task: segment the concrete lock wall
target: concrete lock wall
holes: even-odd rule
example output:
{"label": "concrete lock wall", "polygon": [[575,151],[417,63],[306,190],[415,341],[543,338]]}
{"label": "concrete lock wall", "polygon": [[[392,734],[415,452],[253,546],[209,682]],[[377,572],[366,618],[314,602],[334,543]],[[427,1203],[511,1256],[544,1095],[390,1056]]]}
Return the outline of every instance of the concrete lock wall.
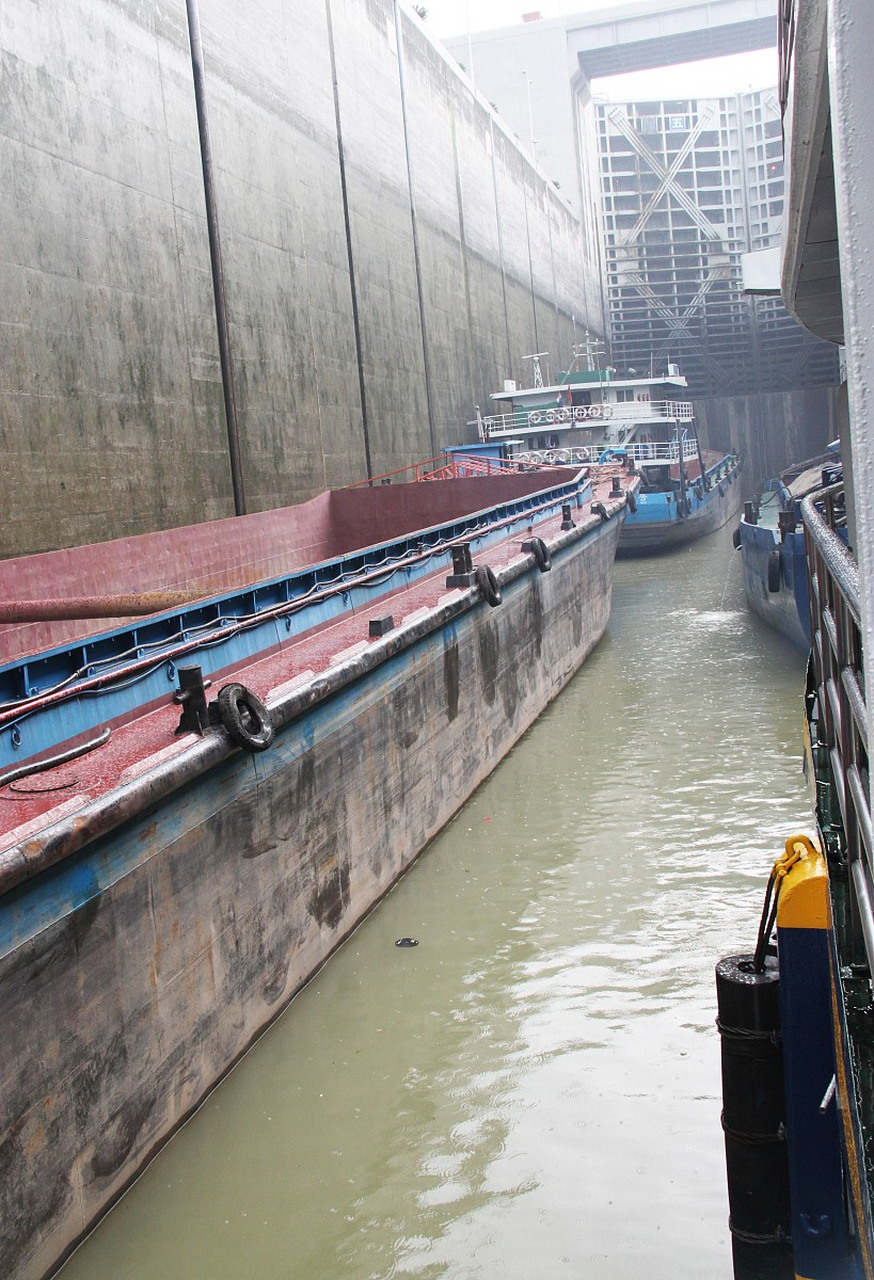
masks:
{"label": "concrete lock wall", "polygon": [[[199,0],[205,87],[245,500],[250,511],[288,504],[367,475],[392,470],[468,436],[465,424],[507,376],[523,380],[527,352],[549,349],[555,373],[584,329],[604,330],[596,263],[585,260],[577,220],[552,185],[531,164],[412,11],[383,0]],[[4,232],[0,263],[0,429],[4,451],[0,555],[14,555],[231,515],[234,510],[188,20],[184,0],[146,6],[127,0],[8,0],[0,16],[0,203]]]}
{"label": "concrete lock wall", "polygon": [[694,402],[702,443],[714,448],[734,448],[745,456],[744,490],[748,497],[759,491],[762,484],[789,466],[821,453],[839,434],[838,411],[839,387],[818,387],[797,391],[702,399]]}

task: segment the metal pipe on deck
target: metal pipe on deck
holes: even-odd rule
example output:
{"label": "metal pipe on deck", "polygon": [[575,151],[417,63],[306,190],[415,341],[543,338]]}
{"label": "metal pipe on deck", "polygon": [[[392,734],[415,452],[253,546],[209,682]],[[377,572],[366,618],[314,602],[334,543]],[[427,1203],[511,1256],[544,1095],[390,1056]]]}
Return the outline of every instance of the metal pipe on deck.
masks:
{"label": "metal pipe on deck", "polygon": [[187,605],[204,598],[203,592],[179,591],[157,591],[137,594],[58,598],[35,601],[0,601],[0,623],[28,623],[58,621],[78,621],[87,619],[140,617]]}

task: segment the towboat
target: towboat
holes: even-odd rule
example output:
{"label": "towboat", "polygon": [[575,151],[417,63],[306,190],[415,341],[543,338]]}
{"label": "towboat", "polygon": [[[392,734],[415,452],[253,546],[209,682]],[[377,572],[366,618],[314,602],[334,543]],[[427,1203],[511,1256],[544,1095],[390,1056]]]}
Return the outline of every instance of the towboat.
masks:
{"label": "towboat", "polygon": [[[835,444],[828,452],[787,469],[768,483],[756,499],[745,504],[735,537],[735,546],[741,553],[745,595],[749,609],[798,647],[807,652],[811,645],[810,610],[806,554],[801,512],[803,499],[820,489],[834,484],[841,476],[840,458]],[[846,520],[838,516],[835,521],[839,537],[846,537]]]}
{"label": "towboat", "polygon": [[687,398],[687,383],[676,364],[668,364],[665,375],[638,376],[636,369],[619,376],[614,368],[597,369],[589,347],[585,368],[560,373],[557,382],[544,381],[542,364],[547,352],[525,357],[533,361],[533,386],[523,389],[511,380],[490,397],[500,412],[484,416],[479,412],[469,428],[475,428],[480,445],[491,446],[503,456],[524,464],[595,464],[622,458],[640,474],[640,486],[635,505],[622,528],[619,556],[656,554],[689,543],[723,526],[737,515],[742,501],[738,481],[742,463],[736,453],[702,449],[696,432],[692,404]]}
{"label": "towboat", "polygon": [[406,483],[401,476],[326,494],[298,507],[0,562],[0,989],[4,1042],[0,1087],[0,1275],[31,1280],[50,1274],[159,1148],[404,871],[587,658],[608,622],[616,541],[635,485],[618,465],[590,477],[584,468],[525,469],[504,465],[494,474],[470,476],[443,458]]}

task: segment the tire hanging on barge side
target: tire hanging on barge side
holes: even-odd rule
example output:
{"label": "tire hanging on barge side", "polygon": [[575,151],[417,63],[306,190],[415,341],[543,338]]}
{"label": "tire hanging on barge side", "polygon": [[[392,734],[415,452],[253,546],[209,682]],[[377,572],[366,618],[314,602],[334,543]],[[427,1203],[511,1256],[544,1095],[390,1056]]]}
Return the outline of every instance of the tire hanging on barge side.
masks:
{"label": "tire hanging on barge side", "polygon": [[727,957],[716,965],[718,1024],[721,1041],[724,1131],[733,1262],[735,1280],[794,1280],[793,1254],[790,1241],[791,1217],[788,1163],[785,1136],[785,1107],[782,1050],[780,1037],[779,971],[776,956],[765,955],[763,972],[756,972],[752,954]]}

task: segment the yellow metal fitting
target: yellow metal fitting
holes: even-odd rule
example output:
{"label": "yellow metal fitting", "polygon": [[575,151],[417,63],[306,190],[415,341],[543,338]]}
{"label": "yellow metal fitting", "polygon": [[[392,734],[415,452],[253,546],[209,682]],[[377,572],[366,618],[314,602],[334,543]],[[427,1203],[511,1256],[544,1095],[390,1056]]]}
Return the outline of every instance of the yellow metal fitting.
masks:
{"label": "yellow metal fitting", "polygon": [[781,882],[777,916],[777,928],[827,928],[829,924],[828,881],[825,859],[815,843],[806,835],[796,834],[786,840],[784,854],[776,860],[772,874],[775,880]]}

